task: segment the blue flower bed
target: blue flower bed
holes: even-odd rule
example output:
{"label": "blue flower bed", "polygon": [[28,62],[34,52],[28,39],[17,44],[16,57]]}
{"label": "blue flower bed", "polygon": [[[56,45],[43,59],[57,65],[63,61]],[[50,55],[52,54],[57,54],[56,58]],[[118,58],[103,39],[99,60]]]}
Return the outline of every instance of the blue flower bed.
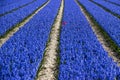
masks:
{"label": "blue flower bed", "polygon": [[49,0],[38,0],[32,4],[29,5],[14,12],[9,14],[2,17],[0,17],[0,35],[3,35],[7,30],[11,28],[15,25],[19,23],[21,21],[26,17],[29,15],[40,6],[46,2],[47,1]]}
{"label": "blue flower bed", "polygon": [[51,28],[58,11],[60,4],[60,0],[51,0],[51,2],[43,9],[37,14],[25,25],[6,42],[0,49],[0,79],[5,80],[34,80],[37,71],[40,63],[43,56],[44,48],[45,50],[46,43],[48,39],[50,31]]}
{"label": "blue flower bed", "polygon": [[[62,25],[60,40],[60,60],[59,75],[59,79],[57,80],[112,80],[116,79],[120,80],[120,67],[118,67],[116,63],[109,57],[107,51],[106,53],[97,39],[95,35],[83,14],[81,13],[80,9],[77,5],[73,0],[65,0],[65,7],[63,19],[67,24],[63,26]],[[93,11],[90,5],[86,4],[91,8],[91,11]],[[87,3],[87,0],[85,2],[84,0],[81,2]],[[96,6],[91,5],[94,7]],[[99,12],[98,8],[97,11]],[[98,16],[97,14],[96,16]]]}
{"label": "blue flower bed", "polygon": [[120,14],[120,7],[115,5],[108,2],[102,1],[104,0],[98,1],[100,0],[93,0],[96,2],[100,4],[113,12],[116,12],[114,13]]}
{"label": "blue flower bed", "polygon": [[101,26],[109,35],[120,47],[120,19],[118,18],[117,18],[109,13],[105,11],[96,5],[92,3],[91,2],[86,0],[86,1],[79,0],[86,8],[89,12]]}
{"label": "blue flower bed", "polygon": [[0,7],[1,7],[11,4],[21,1],[22,0],[0,0]]}
{"label": "blue flower bed", "polygon": [[110,0],[110,1],[115,3],[120,4],[120,0]]}
{"label": "blue flower bed", "polygon": [[[6,5],[7,6],[0,7],[1,11],[0,9],[0,14],[4,14],[4,13],[16,8],[20,7],[21,6],[29,3],[33,1],[34,0],[22,0],[20,1],[19,1],[15,3]],[[8,0],[7,2],[9,2]]]}

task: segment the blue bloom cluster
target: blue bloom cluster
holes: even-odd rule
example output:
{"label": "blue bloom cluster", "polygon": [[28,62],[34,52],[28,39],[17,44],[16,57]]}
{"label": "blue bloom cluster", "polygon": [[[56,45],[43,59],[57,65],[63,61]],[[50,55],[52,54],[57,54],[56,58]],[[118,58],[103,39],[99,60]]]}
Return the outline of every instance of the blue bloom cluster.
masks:
{"label": "blue bloom cluster", "polygon": [[105,0],[98,1],[100,0],[93,0],[96,2],[100,4],[113,12],[114,12],[118,14],[120,14],[120,7],[115,5],[108,2],[103,1]]}
{"label": "blue bloom cluster", "polygon": [[111,14],[107,12],[93,3],[87,0],[85,1],[79,0],[86,8],[89,12],[101,26],[109,35],[120,47],[120,19],[118,18],[117,18]]}
{"label": "blue bloom cluster", "polygon": [[[0,14],[4,14],[4,13],[9,11],[15,8],[19,8],[17,7],[24,5],[33,1],[34,0],[21,0],[21,1],[10,4],[2,7],[0,7],[1,11],[0,9]],[[7,2],[9,2],[8,0]]]}
{"label": "blue bloom cluster", "polygon": [[15,25],[19,23],[21,21],[26,17],[29,15],[40,6],[46,2],[48,0],[38,0],[32,4],[29,5],[14,12],[6,15],[2,17],[0,17],[0,35],[3,35],[7,30],[11,28]]}
{"label": "blue bloom cluster", "polygon": [[48,39],[51,28],[58,11],[60,4],[60,0],[51,0],[49,4],[37,14],[23,27],[3,45],[0,49],[0,79],[5,80],[34,80],[35,77],[40,63],[42,59],[44,50],[46,45],[46,43]]}
{"label": "blue bloom cluster", "polygon": [[[115,79],[120,80],[120,67],[118,67],[116,63],[109,57],[107,51],[106,53],[97,39],[95,35],[83,14],[81,13],[80,9],[74,1],[75,0],[65,0],[65,8],[63,18],[63,22],[64,20],[67,24],[63,26],[62,25],[60,40],[60,59],[59,76],[59,80],[113,80]],[[93,8],[90,6],[92,6],[95,8],[97,7],[95,6],[91,3],[93,5],[91,5],[87,4],[88,3],[87,0],[79,0],[85,4],[92,9],[89,10],[93,11]],[[97,11],[99,12],[98,8]],[[98,16],[100,15],[95,15]],[[100,21],[100,18],[99,19]]]}

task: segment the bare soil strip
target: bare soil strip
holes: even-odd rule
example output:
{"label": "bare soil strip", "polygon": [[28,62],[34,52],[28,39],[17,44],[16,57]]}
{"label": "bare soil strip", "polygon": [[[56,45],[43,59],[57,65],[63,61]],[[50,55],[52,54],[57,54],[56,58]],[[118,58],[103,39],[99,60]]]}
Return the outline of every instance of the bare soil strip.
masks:
{"label": "bare soil strip", "polygon": [[92,0],[88,0],[100,7],[107,12],[120,19],[120,14],[118,14],[114,12],[113,12],[109,9],[96,2]]}
{"label": "bare soil strip", "polygon": [[105,50],[108,52],[109,56],[111,56],[112,57],[114,61],[118,63],[118,66],[120,66],[120,48],[111,38],[101,27],[101,25],[99,25],[93,17],[86,9],[78,0],[75,0],[78,5],[80,8],[82,12],[85,16],[92,28],[96,36]]}
{"label": "bare soil strip", "polygon": [[8,39],[14,35],[14,33],[15,33],[28,22],[29,22],[30,19],[33,18],[34,14],[35,15],[42,9],[51,1],[49,0],[41,6],[30,15],[21,22],[7,31],[3,36],[0,36],[0,47],[2,47],[2,46]]}
{"label": "bare soil strip", "polygon": [[24,7],[29,5],[30,4],[31,4],[37,0],[34,0],[28,3],[18,7],[19,8],[15,8],[9,11],[2,14],[0,14],[0,17],[4,16],[17,10]]}
{"label": "bare soil strip", "polygon": [[61,0],[61,5],[58,12],[57,16],[53,25],[51,31],[47,45],[45,49],[44,56],[39,68],[37,73],[36,78],[35,80],[57,80],[58,72],[59,58],[59,40],[60,34],[61,24],[63,12],[64,6],[64,0]]}

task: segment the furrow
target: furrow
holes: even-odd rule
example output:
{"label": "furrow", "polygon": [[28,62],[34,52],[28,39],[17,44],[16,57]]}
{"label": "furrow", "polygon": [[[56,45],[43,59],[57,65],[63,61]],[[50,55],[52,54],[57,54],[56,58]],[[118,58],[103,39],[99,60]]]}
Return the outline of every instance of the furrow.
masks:
{"label": "furrow", "polygon": [[33,0],[33,1],[23,5],[18,7],[19,8],[15,8],[2,14],[0,14],[0,17],[4,16],[17,10],[24,7],[29,5],[30,4],[31,4],[37,0]]}
{"label": "furrow", "polygon": [[103,1],[105,1],[117,6],[120,6],[120,4],[118,4],[114,2],[106,0]]}
{"label": "furrow", "polygon": [[55,80],[57,79],[58,71],[58,67],[59,61],[58,63],[59,55],[58,57],[59,51],[59,40],[61,25],[62,18],[64,6],[64,0],[61,0],[61,4],[57,15],[51,30],[49,38],[47,45],[45,49],[44,56],[39,68],[36,76],[36,80]]}
{"label": "furrow", "polygon": [[107,12],[120,19],[120,15],[111,11],[111,10],[107,8],[96,2],[92,0],[88,0],[100,7]]}
{"label": "furrow", "polygon": [[119,47],[111,38],[101,27],[101,25],[99,25],[93,17],[86,9],[84,6],[85,5],[83,5],[77,0],[75,0],[78,5],[80,8],[82,12],[85,16],[92,28],[96,36],[102,45],[104,49],[108,52],[109,56],[111,56],[115,62],[118,62],[119,67],[120,65],[120,48]]}
{"label": "furrow", "polygon": [[13,33],[15,33],[28,22],[29,22],[30,19],[33,18],[34,14],[35,15],[42,9],[51,1],[49,0],[48,1],[38,8],[31,14],[21,22],[13,27],[4,34],[5,35],[0,36],[0,47],[11,37],[15,34]]}

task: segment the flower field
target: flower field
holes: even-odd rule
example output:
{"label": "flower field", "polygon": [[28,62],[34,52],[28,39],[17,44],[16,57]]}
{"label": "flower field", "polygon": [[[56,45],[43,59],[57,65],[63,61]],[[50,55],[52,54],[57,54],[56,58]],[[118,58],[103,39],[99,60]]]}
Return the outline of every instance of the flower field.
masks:
{"label": "flower field", "polygon": [[18,1],[16,0],[1,0],[0,3],[0,80],[120,80],[120,0],[22,0]]}

